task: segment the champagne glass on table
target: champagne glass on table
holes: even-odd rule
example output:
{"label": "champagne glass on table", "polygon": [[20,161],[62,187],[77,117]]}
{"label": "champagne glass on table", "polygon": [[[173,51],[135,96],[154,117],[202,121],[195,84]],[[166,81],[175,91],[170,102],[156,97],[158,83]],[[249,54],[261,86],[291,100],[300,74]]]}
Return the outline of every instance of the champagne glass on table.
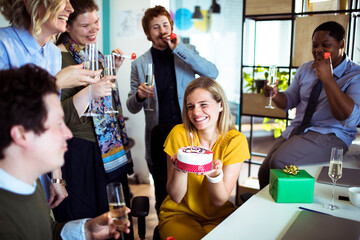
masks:
{"label": "champagne glass on table", "polygon": [[[150,62],[147,66],[145,77],[145,85],[149,87],[155,86],[154,85],[154,81],[153,68],[153,64],[151,63]],[[150,107],[151,99],[148,95],[146,102],[145,110],[149,111],[153,111],[154,110]]]}
{"label": "champagne glass on table", "polygon": [[[88,70],[96,71],[99,69],[98,62],[98,49],[96,44],[86,44],[85,51],[85,55],[84,68]],[[95,116],[99,116],[99,114],[94,113],[94,111],[92,101],[92,85],[90,82],[89,89],[89,104],[88,111],[83,114],[83,116],[91,117]]]}
{"label": "champagne glass on table", "polygon": [[343,154],[343,149],[341,148],[333,147],[331,150],[330,164],[329,168],[328,175],[332,180],[333,184],[332,189],[332,203],[330,204],[325,204],[324,207],[328,209],[335,210],[339,209],[339,207],[334,204],[334,197],[336,181],[342,177]]}
{"label": "champagne glass on table", "polygon": [[[103,75],[105,76],[109,76],[111,75],[116,76],[115,64],[114,62],[115,60],[113,55],[105,55],[104,57],[104,61],[103,65],[104,69]],[[105,106],[105,113],[117,113],[119,112],[113,109],[112,93],[112,89],[111,91],[111,95],[109,96],[104,97],[106,101]],[[115,78],[114,80],[112,80],[113,83],[117,81],[116,80]],[[110,104],[110,106],[107,105]]]}
{"label": "champagne glass on table", "polygon": [[[267,83],[267,85],[273,88],[276,86],[276,81],[277,69],[275,65],[271,65],[269,69],[269,79]],[[264,108],[270,109],[274,109],[275,107],[272,106],[272,89],[270,92],[269,100],[269,104]]]}
{"label": "champagne glass on table", "polygon": [[126,205],[122,187],[121,183],[117,182],[112,182],[114,183],[108,183],[106,187],[110,214],[113,219],[113,223],[121,228],[128,222],[128,217]]}

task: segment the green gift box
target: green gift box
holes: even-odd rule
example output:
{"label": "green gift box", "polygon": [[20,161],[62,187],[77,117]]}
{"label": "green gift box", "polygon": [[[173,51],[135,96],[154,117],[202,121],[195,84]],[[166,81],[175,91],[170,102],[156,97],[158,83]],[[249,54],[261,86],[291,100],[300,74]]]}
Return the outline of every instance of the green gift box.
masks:
{"label": "green gift box", "polygon": [[311,175],[304,170],[300,170],[296,175],[292,175],[284,172],[283,169],[270,169],[270,181],[269,192],[272,197],[276,202],[281,203],[312,203],[313,201],[314,186],[315,180]]}

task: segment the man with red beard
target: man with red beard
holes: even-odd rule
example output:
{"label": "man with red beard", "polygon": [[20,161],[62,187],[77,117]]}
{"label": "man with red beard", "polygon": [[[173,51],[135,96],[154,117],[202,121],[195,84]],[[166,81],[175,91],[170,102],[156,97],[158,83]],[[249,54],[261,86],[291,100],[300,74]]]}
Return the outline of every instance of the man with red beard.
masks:
{"label": "man with red beard", "polygon": [[[157,6],[156,7],[147,9],[142,20],[143,29],[148,40],[152,42],[152,47],[146,52],[132,62],[131,75],[131,89],[128,95],[127,104],[128,110],[132,113],[137,113],[144,107],[146,122],[145,136],[146,156],[145,156],[150,173],[154,176],[153,166],[153,162],[150,155],[150,140],[151,130],[157,125],[174,125],[182,123],[181,111],[182,112],[184,92],[188,84],[195,79],[195,74],[210,77],[214,79],[218,76],[218,71],[215,65],[200,56],[194,46],[186,45],[181,41],[179,35],[174,38],[170,36],[173,30],[173,22],[169,13],[163,6]],[[152,62],[155,81],[154,86],[147,86],[145,82],[146,68]]]}

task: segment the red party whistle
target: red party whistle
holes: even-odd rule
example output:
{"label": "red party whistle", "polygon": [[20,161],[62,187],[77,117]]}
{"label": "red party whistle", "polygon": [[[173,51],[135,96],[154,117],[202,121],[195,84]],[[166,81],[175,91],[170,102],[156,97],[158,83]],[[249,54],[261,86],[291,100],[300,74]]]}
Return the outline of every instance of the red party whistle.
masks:
{"label": "red party whistle", "polygon": [[167,39],[173,40],[176,39],[177,35],[175,33],[171,33],[169,37],[168,35],[166,38]]}
{"label": "red party whistle", "polygon": [[324,59],[328,59],[330,57],[331,53],[329,52],[324,52]]}

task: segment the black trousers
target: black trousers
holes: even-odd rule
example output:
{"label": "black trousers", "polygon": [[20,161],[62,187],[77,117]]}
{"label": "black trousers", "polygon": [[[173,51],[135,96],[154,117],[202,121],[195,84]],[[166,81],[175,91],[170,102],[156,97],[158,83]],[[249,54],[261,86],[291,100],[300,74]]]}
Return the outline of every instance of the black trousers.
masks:
{"label": "black trousers", "polygon": [[260,167],[258,174],[260,189],[264,188],[269,183],[270,169],[283,169],[285,166],[294,165],[298,166],[308,164],[324,162],[328,162],[330,158],[331,148],[334,147],[339,147],[344,149],[343,155],[349,150],[346,144],[334,134],[323,134],[313,131],[309,131],[300,135],[294,135],[287,139],[280,137],[276,139],[274,144],[264,161]]}
{"label": "black trousers", "polygon": [[[65,163],[62,169],[62,177],[66,180],[67,184],[66,188],[69,195],[59,206],[53,209],[54,216],[56,221],[62,222],[85,218],[93,218],[106,212],[109,211],[106,189],[106,185],[111,182],[121,182],[126,200],[126,205],[130,208],[129,188],[128,183],[127,174],[125,173],[112,179],[108,178],[105,172],[101,156],[100,150],[97,143],[77,138],[68,140],[68,150],[65,154]],[[133,239],[133,234],[132,223],[130,234],[124,234],[126,239]],[[131,221],[131,216],[129,216],[129,220]]]}

